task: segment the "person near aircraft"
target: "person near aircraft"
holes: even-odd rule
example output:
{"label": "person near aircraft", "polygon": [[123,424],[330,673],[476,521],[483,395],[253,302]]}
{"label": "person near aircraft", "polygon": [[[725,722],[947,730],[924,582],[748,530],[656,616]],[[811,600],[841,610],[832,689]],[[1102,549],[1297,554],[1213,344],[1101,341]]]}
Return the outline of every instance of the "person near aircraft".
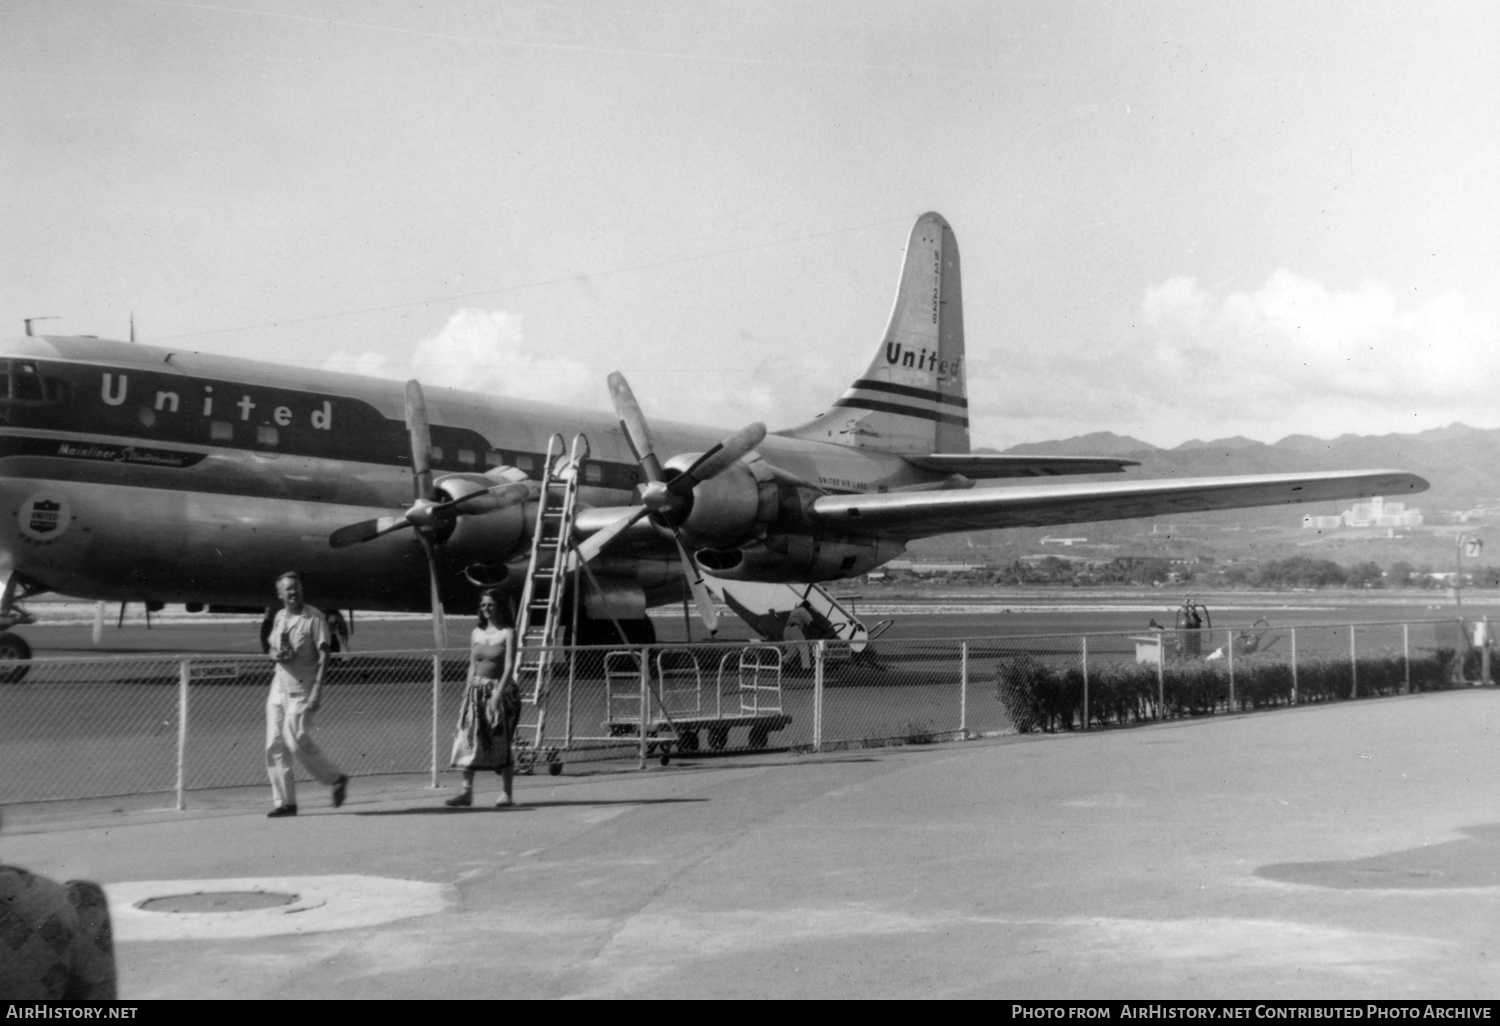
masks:
{"label": "person near aircraft", "polygon": [[791,651],[797,655],[801,672],[811,672],[811,647],[808,643],[808,632],[814,623],[814,619],[809,602],[803,601],[796,606],[788,616],[786,625],[783,631],[783,640],[792,644]]}
{"label": "person near aircraft", "polygon": [[299,574],[289,570],[277,579],[277,593],[283,604],[273,620],[271,658],[276,663],[266,707],[266,764],[275,802],[269,818],[295,816],[298,812],[292,756],[317,780],[332,788],[332,804],[336,809],[344,803],[349,778],[326,757],[311,736],[312,716],[320,707],[330,648],[329,633],[323,613],[304,602],[304,586]]}
{"label": "person near aircraft", "polygon": [[478,769],[494,769],[502,778],[502,794],[495,802],[496,808],[514,805],[513,788],[514,762],[512,744],[521,713],[521,695],[515,679],[516,635],[508,608],[498,589],[486,589],[480,595],[478,624],[471,633],[471,657],[468,679],[452,749],[451,764],[462,771],[462,789],[443,803],[450,807],[470,807],[473,802],[473,780]]}
{"label": "person near aircraft", "polygon": [[1202,638],[1200,633],[1203,623],[1202,617],[1194,603],[1190,599],[1184,604],[1182,623],[1184,632],[1182,636],[1185,654],[1190,658],[1198,658],[1202,653]]}
{"label": "person near aircraft", "polygon": [[0,947],[0,996],[12,1000],[93,1001],[117,999],[117,976],[107,900],[102,888],[96,883],[74,880],[61,884],[18,867],[0,864],[0,929],[6,943]]}

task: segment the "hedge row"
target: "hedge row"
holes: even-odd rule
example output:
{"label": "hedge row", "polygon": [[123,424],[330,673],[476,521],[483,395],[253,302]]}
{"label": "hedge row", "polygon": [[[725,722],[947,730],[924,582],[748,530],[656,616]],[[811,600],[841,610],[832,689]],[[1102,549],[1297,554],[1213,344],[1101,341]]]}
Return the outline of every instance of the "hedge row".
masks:
{"label": "hedge row", "polygon": [[[1087,681],[1089,726],[1100,726],[1291,705],[1294,690],[1291,663],[1247,660],[1235,664],[1231,703],[1229,667],[1223,661],[1195,661],[1164,666],[1160,683],[1155,665],[1111,663],[1090,667]],[[1081,666],[1052,665],[1025,654],[999,665],[995,694],[1019,732],[1073,730],[1084,724],[1084,676]],[[1405,693],[1407,689],[1407,666],[1402,655],[1348,660],[1300,660],[1296,668],[1297,704]],[[1417,691],[1441,690],[1456,686],[1455,652],[1448,648],[1410,659],[1410,690]]]}

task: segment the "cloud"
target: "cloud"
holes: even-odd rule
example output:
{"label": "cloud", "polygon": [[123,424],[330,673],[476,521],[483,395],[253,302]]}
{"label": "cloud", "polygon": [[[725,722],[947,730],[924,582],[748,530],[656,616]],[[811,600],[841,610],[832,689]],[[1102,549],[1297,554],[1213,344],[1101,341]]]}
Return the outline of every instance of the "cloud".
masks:
{"label": "cloud", "polygon": [[[1043,354],[1017,362],[1010,353],[1005,374],[977,359],[971,397],[991,391],[1000,401],[976,403],[976,422],[1012,441],[1109,430],[1171,446],[1189,438],[1214,438],[1240,434],[1270,442],[1296,432],[1330,438],[1347,432],[1370,434],[1420,430],[1461,420],[1479,428],[1500,425],[1491,382],[1500,379],[1500,347],[1493,315],[1457,294],[1401,297],[1388,285],[1372,281],[1343,292],[1287,270],[1277,270],[1256,290],[1218,294],[1188,277],[1171,278],[1147,289],[1139,305],[1138,337],[1130,342],[1096,346],[1072,368],[1051,367]],[[1034,387],[1050,378],[1051,388]]]}
{"label": "cloud", "polygon": [[1229,420],[1263,426],[1300,419],[1326,430],[1368,432],[1404,429],[1403,420],[1430,418],[1492,422],[1490,386],[1500,369],[1492,318],[1454,293],[1403,302],[1383,283],[1367,282],[1354,291],[1337,291],[1287,270],[1277,270],[1258,291],[1216,298],[1190,279],[1172,279],[1148,290],[1140,305],[1150,345],[1143,363],[1185,412],[1201,414],[1207,425]]}
{"label": "cloud", "polygon": [[586,365],[574,360],[535,349],[525,342],[522,317],[511,313],[464,308],[454,313],[440,333],[416,342],[407,361],[394,360],[382,353],[337,352],[323,362],[323,368],[402,380],[415,377],[426,385],[458,388],[488,394],[576,405],[599,405],[602,386]]}

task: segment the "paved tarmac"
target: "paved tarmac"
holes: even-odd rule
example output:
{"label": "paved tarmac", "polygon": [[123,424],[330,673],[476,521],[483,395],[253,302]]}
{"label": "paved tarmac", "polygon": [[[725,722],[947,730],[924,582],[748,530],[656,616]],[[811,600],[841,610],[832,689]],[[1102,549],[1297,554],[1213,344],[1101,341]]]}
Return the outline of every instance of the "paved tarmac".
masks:
{"label": "paved tarmac", "polygon": [[[246,791],[195,795],[191,812],[151,811],[111,802],[7,809],[0,859],[58,877],[101,880],[113,898],[123,998],[491,997],[1496,998],[1500,989],[1500,689],[1476,688],[1061,736],[1010,737],[944,745],[690,762],[581,776],[520,778],[516,809],[489,809],[496,782],[484,777],[474,810],[446,810],[418,778],[360,779],[342,811],[308,787],[298,819],[272,820],[246,810]],[[244,891],[279,892],[292,904],[235,911]],[[197,891],[211,895],[143,912],[135,903]]]}

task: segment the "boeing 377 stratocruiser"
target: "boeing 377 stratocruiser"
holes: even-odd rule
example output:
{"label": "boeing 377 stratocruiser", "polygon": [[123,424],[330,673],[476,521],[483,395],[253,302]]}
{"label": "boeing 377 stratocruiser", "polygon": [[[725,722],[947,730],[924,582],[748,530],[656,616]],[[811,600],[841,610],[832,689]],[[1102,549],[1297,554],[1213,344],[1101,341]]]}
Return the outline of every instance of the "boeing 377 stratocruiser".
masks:
{"label": "boeing 377 stratocruiser", "polygon": [[[758,423],[732,433],[647,419],[622,376],[610,375],[614,414],[328,372],[86,337],[23,337],[5,344],[0,374],[0,567],[6,575],[0,623],[25,595],[49,591],[90,599],[262,608],[280,571],[300,568],[318,605],[330,609],[425,611],[435,604],[473,608],[477,584],[499,582],[519,592],[531,559],[534,526],[554,491],[552,439],[586,439],[587,457],[577,461],[568,534],[588,572],[580,580],[579,641],[613,620],[638,637],[650,637],[647,607],[686,599],[699,566],[719,582],[823,582],[862,575],[900,554],[910,540],[950,532],[1085,522],[1207,510],[1419,492],[1428,482],[1408,472],[1380,470],[1163,480],[991,485],[980,481],[1122,471],[1132,460],[971,454],[958,250],[948,222],[931,212],[918,219],[908,241],[893,312],[869,366],[827,410],[803,425],[769,433]],[[25,643],[7,633],[0,654],[24,659]]]}

